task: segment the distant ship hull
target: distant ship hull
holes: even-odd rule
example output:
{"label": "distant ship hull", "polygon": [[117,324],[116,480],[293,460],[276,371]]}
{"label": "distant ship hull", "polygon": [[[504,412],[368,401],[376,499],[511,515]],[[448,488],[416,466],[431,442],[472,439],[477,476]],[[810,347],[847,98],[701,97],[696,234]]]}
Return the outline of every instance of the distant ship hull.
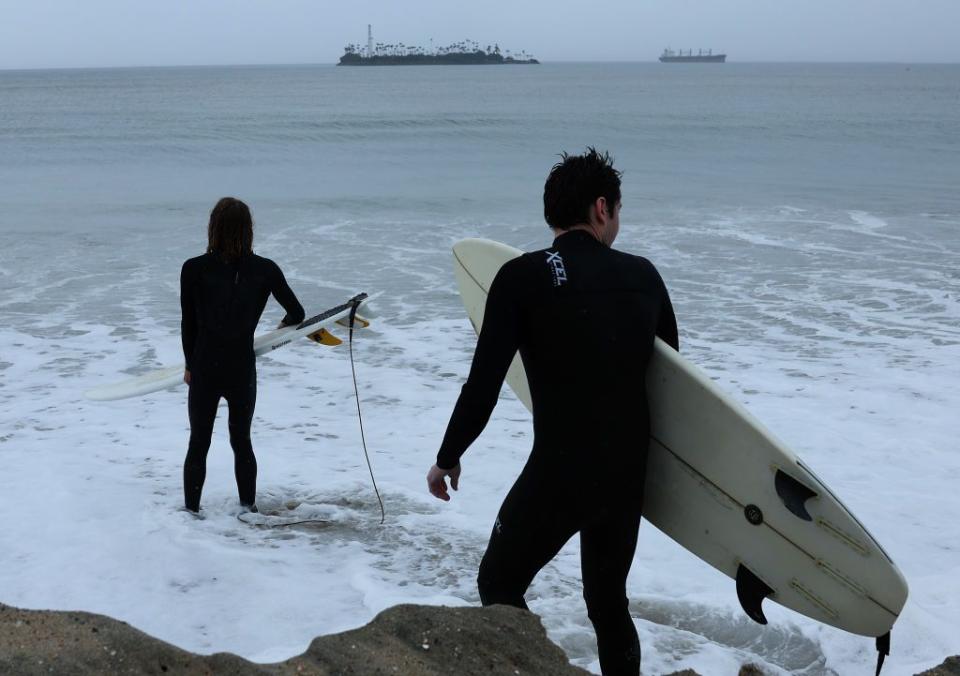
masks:
{"label": "distant ship hull", "polygon": [[677,55],[673,56],[663,56],[659,57],[659,61],[663,63],[725,63],[726,57],[725,53],[716,55],[703,55],[681,56]]}

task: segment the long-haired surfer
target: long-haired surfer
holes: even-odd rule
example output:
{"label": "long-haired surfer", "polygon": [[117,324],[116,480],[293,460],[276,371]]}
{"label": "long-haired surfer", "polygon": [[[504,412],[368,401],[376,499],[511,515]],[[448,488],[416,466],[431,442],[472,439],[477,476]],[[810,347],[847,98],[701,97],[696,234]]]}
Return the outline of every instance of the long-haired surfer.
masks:
{"label": "long-haired surfer", "polygon": [[458,399],[435,463],[426,476],[430,493],[448,501],[446,476],[457,490],[461,477],[460,457],[483,430],[496,403],[507,369],[519,349],[533,401],[534,442],[529,460],[501,506],[477,577],[482,604],[500,603],[526,608],[524,594],[535,576],[574,534],[580,533],[582,577],[588,614],[596,631],[600,664],[603,674],[639,674],[640,652],[638,637],[627,606],[626,579],[634,555],[641,516],[649,430],[646,372],[657,335],[676,349],[678,340],[675,318],[666,287],[652,262],[611,248],[618,234],[621,203],[620,177],[607,154],[590,149],[582,155],[566,156],[551,171],[544,187],[544,214],[555,236],[552,247],[520,256],[504,264],[491,285],[469,376]]}
{"label": "long-haired surfer", "polygon": [[287,312],[280,325],[295,325],[304,320],[304,310],[276,263],[253,253],[253,220],[248,206],[237,198],[225,197],[218,201],[209,216],[207,253],[184,262],[181,273],[182,339],[186,366],[184,381],[189,385],[188,408],[191,431],[183,474],[185,506],[191,512],[198,512],[206,471],[206,462],[219,400],[227,399],[229,436],[235,459],[235,473],[241,506],[255,512],[257,465],[250,436],[257,391],[253,335],[269,296],[273,295]]}

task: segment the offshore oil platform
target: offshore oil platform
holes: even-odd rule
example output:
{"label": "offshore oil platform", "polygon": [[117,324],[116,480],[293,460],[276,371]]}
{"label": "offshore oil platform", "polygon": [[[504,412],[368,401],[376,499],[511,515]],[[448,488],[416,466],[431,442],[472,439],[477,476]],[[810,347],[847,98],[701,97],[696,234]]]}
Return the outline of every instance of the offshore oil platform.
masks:
{"label": "offshore oil platform", "polygon": [[347,44],[337,66],[445,65],[523,65],[540,64],[537,60],[524,51],[514,52],[507,50],[502,52],[498,44],[488,45],[483,49],[476,41],[468,40],[442,47],[431,47],[410,46],[402,43],[394,44],[373,43],[372,26],[368,25],[367,43],[365,47],[355,44]]}

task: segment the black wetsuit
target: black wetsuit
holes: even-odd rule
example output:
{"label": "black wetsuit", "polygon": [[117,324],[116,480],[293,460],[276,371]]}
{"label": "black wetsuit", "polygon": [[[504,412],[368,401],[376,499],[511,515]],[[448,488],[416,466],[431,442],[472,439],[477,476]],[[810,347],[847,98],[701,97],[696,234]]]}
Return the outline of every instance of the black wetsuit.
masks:
{"label": "black wetsuit", "polygon": [[500,509],[477,579],[483,604],[498,603],[526,607],[523,595],[536,574],[576,532],[580,532],[582,574],[588,614],[596,630],[601,668],[604,674],[638,674],[640,661],[639,642],[628,609],[625,581],[633,558],[641,514],[649,428],[645,375],[656,335],[677,349],[677,326],[667,290],[655,267],[646,259],[610,249],[583,231],[572,231],[559,236],[551,249],[528,253],[505,264],[491,284],[482,327],[469,376],[456,405],[436,462],[442,468],[451,469],[485,426],[494,407],[509,364],[519,348],[530,387],[533,405],[534,442],[530,458]]}
{"label": "black wetsuit", "polygon": [[206,470],[206,457],[210,443],[218,404],[221,397],[228,401],[230,442],[235,455],[235,471],[240,501],[244,506],[255,503],[257,465],[249,436],[256,400],[256,373],[252,339],[270,293],[277,299],[287,312],[283,324],[296,324],[304,320],[304,310],[288,285],[279,267],[271,260],[252,254],[228,264],[212,253],[185,261],[181,274],[182,338],[187,370],[191,373],[188,402],[191,431],[188,450],[184,465],[184,491],[186,508],[198,511]]}

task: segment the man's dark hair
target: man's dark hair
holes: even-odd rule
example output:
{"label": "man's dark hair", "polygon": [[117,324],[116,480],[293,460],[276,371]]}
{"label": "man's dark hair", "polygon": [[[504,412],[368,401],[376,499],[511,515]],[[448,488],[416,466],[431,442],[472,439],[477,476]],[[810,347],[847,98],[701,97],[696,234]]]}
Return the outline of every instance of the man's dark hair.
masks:
{"label": "man's dark hair", "polygon": [[566,230],[578,224],[589,222],[590,208],[599,197],[604,197],[611,217],[616,206],[621,201],[620,182],[621,173],[613,168],[609,152],[599,153],[594,147],[588,147],[583,155],[561,154],[561,162],[554,165],[546,181],[544,189],[544,218],[551,228]]}
{"label": "man's dark hair", "polygon": [[217,253],[222,260],[228,262],[235,261],[246,255],[252,254],[253,232],[253,222],[248,206],[240,200],[230,197],[224,197],[219,200],[211,212],[208,229],[208,242],[207,253]]}

